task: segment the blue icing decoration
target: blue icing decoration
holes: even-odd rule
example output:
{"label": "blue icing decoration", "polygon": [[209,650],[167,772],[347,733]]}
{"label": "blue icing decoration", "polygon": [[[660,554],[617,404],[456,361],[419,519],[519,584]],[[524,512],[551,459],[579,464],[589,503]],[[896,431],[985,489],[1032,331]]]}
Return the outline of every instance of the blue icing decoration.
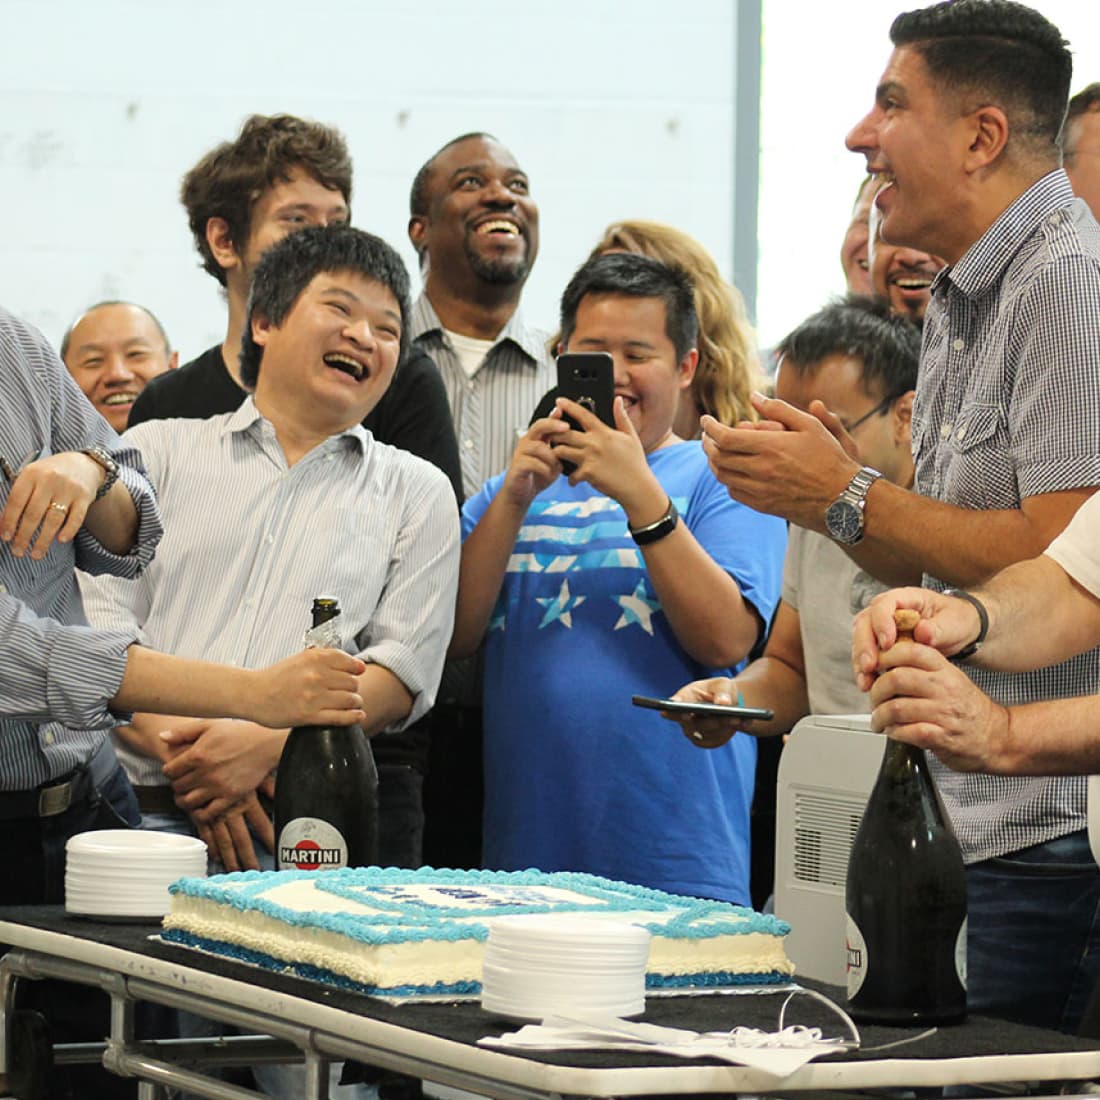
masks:
{"label": "blue icing decoration", "polygon": [[[683,939],[706,939],[721,935],[758,933],[785,936],[790,926],[776,917],[726,903],[687,898],[579,872],[546,873],[534,870],[511,872],[437,870],[425,867],[413,870],[371,867],[328,871],[236,872],[203,879],[181,879],[169,890],[205,898],[245,911],[256,911],[292,926],[324,929],[370,945],[402,942],[486,940],[489,927],[476,918],[538,913],[572,913],[675,912],[669,920],[637,921],[653,933]],[[277,886],[303,878],[311,879],[319,891],[353,902],[369,904],[377,914],[299,912],[285,908],[264,894]],[[566,902],[544,896],[547,887],[585,895],[582,901]],[[437,900],[414,897],[407,889],[411,886],[432,887]],[[513,892],[506,904],[494,898],[494,888],[504,886]],[[401,914],[401,927],[395,927],[393,914]]]}

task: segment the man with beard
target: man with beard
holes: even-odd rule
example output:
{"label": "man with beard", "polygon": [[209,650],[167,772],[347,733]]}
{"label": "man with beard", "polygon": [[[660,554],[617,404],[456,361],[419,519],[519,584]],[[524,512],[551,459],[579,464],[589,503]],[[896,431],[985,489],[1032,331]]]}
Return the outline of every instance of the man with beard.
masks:
{"label": "man with beard", "polygon": [[[491,135],[482,132],[463,134],[443,146],[420,168],[411,186],[408,234],[426,272],[423,291],[413,308],[410,329],[414,346],[429,352],[443,376],[459,444],[464,495],[473,496],[488,478],[507,468],[516,442],[541,397],[554,382],[546,332],[527,327],[519,310],[520,295],[538,251],[538,207],[531,196],[528,180],[512,153]],[[470,667],[450,665],[446,672],[435,712],[431,763],[426,790],[425,860],[443,866],[480,866],[481,728],[479,676]]]}
{"label": "man with beard", "polygon": [[[868,251],[869,273],[873,295],[889,304],[890,311],[920,324],[931,299],[931,285],[936,275],[945,265],[944,259],[910,247],[889,244],[883,238],[880,231],[882,213],[873,203],[869,213],[869,232]],[[871,195],[877,193],[877,186]]]}

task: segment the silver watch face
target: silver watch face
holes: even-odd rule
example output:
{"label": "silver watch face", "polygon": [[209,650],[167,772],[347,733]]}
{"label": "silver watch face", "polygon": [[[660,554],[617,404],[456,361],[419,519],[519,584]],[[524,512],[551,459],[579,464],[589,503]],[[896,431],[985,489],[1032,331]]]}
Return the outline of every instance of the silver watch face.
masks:
{"label": "silver watch face", "polygon": [[863,534],[863,514],[860,508],[849,500],[839,499],[832,503],[826,511],[825,521],[829,536],[840,543],[851,544],[859,542]]}

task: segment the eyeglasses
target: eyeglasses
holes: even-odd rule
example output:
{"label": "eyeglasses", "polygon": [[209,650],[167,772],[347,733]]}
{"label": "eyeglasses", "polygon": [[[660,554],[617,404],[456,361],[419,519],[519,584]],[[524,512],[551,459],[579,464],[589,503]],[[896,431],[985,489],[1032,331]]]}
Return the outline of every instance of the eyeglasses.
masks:
{"label": "eyeglasses", "polygon": [[865,422],[873,417],[886,411],[897,398],[891,396],[886,398],[868,412],[849,425],[842,421],[842,425],[849,434],[853,433],[857,429]]}

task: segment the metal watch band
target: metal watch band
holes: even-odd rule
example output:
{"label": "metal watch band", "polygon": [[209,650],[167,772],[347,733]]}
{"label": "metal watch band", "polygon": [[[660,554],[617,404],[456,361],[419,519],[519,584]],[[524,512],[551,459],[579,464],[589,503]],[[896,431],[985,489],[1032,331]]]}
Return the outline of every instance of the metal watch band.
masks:
{"label": "metal watch band", "polygon": [[656,542],[671,533],[677,525],[679,514],[671,498],[669,498],[668,509],[662,517],[653,523],[640,528],[628,527],[628,531],[637,545],[642,546]]}
{"label": "metal watch band", "polygon": [[977,637],[965,647],[951,657],[951,661],[963,661],[971,657],[977,652],[987,635],[989,624],[988,612],[982,602],[975,596],[965,591],[955,588],[944,589],[943,595],[963,600],[971,604],[976,610],[979,620],[979,631]]}
{"label": "metal watch band", "polygon": [[107,450],[99,445],[94,445],[81,452],[97,463],[105,472],[105,477],[95,496],[94,501],[99,501],[109,492],[119,478],[119,464]]}

